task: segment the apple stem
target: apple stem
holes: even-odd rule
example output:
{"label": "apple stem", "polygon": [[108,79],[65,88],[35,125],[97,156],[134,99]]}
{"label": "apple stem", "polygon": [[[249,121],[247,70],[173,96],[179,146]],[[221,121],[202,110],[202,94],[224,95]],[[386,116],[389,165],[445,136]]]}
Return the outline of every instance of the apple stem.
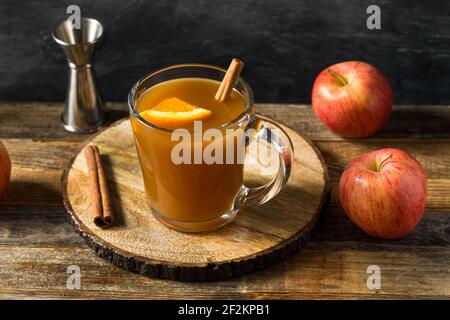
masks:
{"label": "apple stem", "polygon": [[377,172],[380,172],[382,168],[385,164],[387,160],[391,158],[394,155],[390,154],[383,160],[382,160],[377,169]]}
{"label": "apple stem", "polygon": [[329,74],[333,77],[339,82],[341,86],[344,86],[348,84],[348,81],[342,76],[338,73],[330,69],[327,69]]}

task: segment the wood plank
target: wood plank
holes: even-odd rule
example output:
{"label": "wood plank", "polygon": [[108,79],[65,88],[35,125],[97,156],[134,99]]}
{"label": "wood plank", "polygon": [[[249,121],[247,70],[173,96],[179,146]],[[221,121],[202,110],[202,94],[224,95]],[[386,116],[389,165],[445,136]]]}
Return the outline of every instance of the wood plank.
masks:
{"label": "wood plank", "polygon": [[395,251],[410,247],[412,251],[417,247],[449,247],[450,243],[450,216],[448,212],[444,213],[431,211],[427,211],[418,225],[411,233],[401,239],[391,240],[385,240],[373,238],[365,234],[364,232],[351,222],[342,209],[338,207],[330,207],[322,216],[317,227],[313,233],[310,241],[319,246],[321,242],[333,242],[345,244],[348,249],[385,250]]}
{"label": "wood plank", "polygon": [[[0,224],[6,227],[0,237],[0,276],[1,298],[46,298],[176,298],[223,298],[227,299],[248,298],[388,298],[445,296],[449,294],[449,265],[450,253],[448,249],[449,237],[449,219],[444,215],[427,215],[414,233],[405,238],[394,242],[374,239],[364,235],[338,210],[331,211],[325,215],[306,249],[283,263],[279,263],[264,271],[229,281],[190,285],[178,282],[166,282],[135,275],[114,267],[93,254],[69,228],[61,211],[34,210],[33,214],[22,217],[13,209],[1,215]],[[372,292],[364,287],[366,277],[365,270],[369,264],[378,264],[388,276],[382,279],[382,291]],[[82,292],[64,289],[66,277],[65,270],[69,264],[80,265],[82,272]],[[418,284],[413,282],[415,276],[420,279]]]}
{"label": "wood plank", "polygon": [[294,129],[304,133],[311,139],[315,141],[341,140],[350,141],[357,143],[371,140],[402,139],[450,139],[450,106],[424,105],[395,105],[389,119],[383,127],[375,136],[368,139],[344,139],[334,134],[330,131],[319,121],[310,105],[301,105],[289,104],[285,105],[277,104],[262,104],[256,106],[256,110],[261,113],[284,123]]}
{"label": "wood plank", "polygon": [[[426,211],[444,212],[448,213],[450,218],[450,198],[448,195],[450,188],[450,179],[428,179],[428,191],[426,207]],[[339,201],[338,193],[339,185],[339,180],[336,178],[331,180],[332,189],[331,194],[331,198],[329,206],[334,207],[340,206]]]}
{"label": "wood plank", "polygon": [[[24,206],[61,207],[60,180],[62,169],[77,148],[78,142],[56,141],[48,140],[12,139],[3,140],[11,155],[13,166],[12,180],[4,196],[0,201],[0,205],[9,206]],[[413,155],[423,166],[428,177],[429,191],[427,206],[428,210],[443,212],[450,212],[450,199],[447,194],[450,189],[450,173],[447,169],[450,165],[450,140],[429,141],[424,139],[415,141],[394,141],[390,143],[379,141],[363,141],[359,142],[341,141],[323,141],[315,143],[324,156],[332,182],[332,206],[338,206],[337,189],[339,178],[346,165],[355,157],[363,152],[389,146],[402,149]]]}
{"label": "wood plank", "polygon": [[0,209],[0,244],[20,245],[21,244],[51,244],[55,245],[74,244],[85,245],[84,241],[74,231],[67,218],[67,215],[63,208],[35,207],[9,207],[1,206]]}
{"label": "wood plank", "polygon": [[13,164],[13,169],[22,170],[31,170],[38,171],[42,170],[51,171],[60,171],[72,156],[77,148],[78,142],[58,141],[43,141],[31,139],[6,139],[2,141],[8,150]]}
{"label": "wood plank", "polygon": [[315,144],[319,149],[324,157],[328,167],[329,173],[332,178],[339,178],[346,166],[355,158],[362,153],[373,150],[385,148],[397,148],[401,149],[415,157],[422,166],[429,180],[430,179],[444,179],[450,177],[450,173],[448,169],[450,166],[450,140],[426,140],[404,141],[381,141],[360,140],[356,141],[316,141]]}
{"label": "wood plank", "polygon": [[78,142],[55,141],[45,141],[25,139],[7,139],[3,141],[10,154],[12,165],[12,174],[11,181],[4,195],[0,200],[0,205],[9,206],[20,206],[61,207],[62,203],[62,198],[60,188],[60,183],[62,171],[66,163],[71,157],[77,147]]}
{"label": "wood plank", "polygon": [[[86,135],[69,133],[63,129],[59,121],[63,103],[47,102],[0,102],[0,139],[13,138],[44,139],[62,139],[78,141],[86,139]],[[428,105],[419,106],[405,105],[396,105],[389,120],[377,135],[369,140],[390,139],[450,139],[449,125],[450,121],[450,106]],[[306,134],[311,140],[343,140],[324,127],[315,115],[310,105],[280,104],[255,104],[256,111],[280,121],[292,128]],[[129,114],[126,103],[109,103],[108,107],[112,110],[112,119],[116,120]],[[23,108],[27,112],[17,112]],[[354,141],[368,141],[367,140],[352,140]]]}
{"label": "wood plank", "polygon": [[[22,246],[0,245],[0,277],[1,297],[10,297],[16,294],[27,297],[40,296],[58,298],[68,297],[105,298],[223,298],[227,299],[246,298],[336,298],[356,298],[407,297],[411,298],[444,297],[450,295],[450,250],[446,248],[418,247],[413,251],[408,248],[395,251],[382,250],[348,249],[345,244],[311,243],[305,250],[298,253],[284,263],[279,263],[268,269],[225,282],[187,283],[154,279],[130,273],[114,266],[94,256],[90,249],[74,245],[46,246]],[[67,265],[79,265],[81,272],[81,290],[70,290],[65,288],[67,279]],[[374,264],[379,265],[381,269],[381,290],[369,290],[366,285],[368,275],[366,271],[368,266]]]}
{"label": "wood plank", "polygon": [[[66,131],[62,126],[60,122],[61,113],[63,109],[63,103],[49,102],[0,102],[0,139],[13,138],[51,140],[57,140],[82,141],[90,135],[82,134],[77,134]],[[128,109],[125,103],[108,103],[107,106],[111,111],[111,122],[128,115]]]}
{"label": "wood plank", "polygon": [[62,198],[60,188],[61,171],[20,169],[14,168],[12,172],[12,178],[5,193],[0,199],[0,212],[2,211],[1,206],[32,207],[39,206],[45,208],[62,206]]}
{"label": "wood plank", "polygon": [[[344,141],[320,141],[315,143],[325,158],[329,171],[331,177],[339,177],[344,169],[353,158],[366,151],[389,147],[399,148],[413,155],[422,165],[429,179],[450,178],[450,173],[447,169],[450,165],[450,140],[441,140],[431,141],[427,140],[407,141],[395,141],[387,143],[380,141],[360,141],[360,142]],[[13,163],[13,169],[21,170],[48,171],[60,171],[64,166],[76,150],[79,142],[25,139],[2,139],[9,152]]]}
{"label": "wood plank", "polygon": [[[450,217],[448,213],[429,211],[425,214],[422,220],[415,230],[406,237],[394,241],[375,239],[366,235],[349,220],[341,208],[331,206],[320,218],[319,223],[312,234],[311,241],[316,242],[332,242],[345,243],[349,248],[394,250],[398,248],[420,246],[445,247],[450,245]],[[74,231],[68,221],[66,213],[63,208],[19,207],[6,207],[2,206],[0,218],[0,244],[23,245],[33,245],[46,244],[51,245],[78,244],[84,247],[85,243]]]}
{"label": "wood plank", "polygon": [[75,290],[60,290],[52,289],[51,291],[47,289],[25,289],[15,288],[13,289],[3,289],[0,293],[0,299],[4,300],[11,299],[17,300],[21,299],[26,300],[55,300],[59,299],[70,300],[77,300],[81,299],[86,300],[110,299],[137,300],[199,300],[247,300],[251,299],[260,300],[316,300],[320,299],[329,300],[359,300],[364,299],[368,300],[383,299],[426,299],[447,300],[448,296],[425,294],[420,296],[399,294],[387,294],[369,293],[349,294],[345,293],[335,294],[330,294],[318,292],[257,292],[235,292],[227,291],[226,295],[216,292],[214,295],[205,293],[198,293],[192,294],[186,291],[176,296],[172,295],[168,296],[164,293],[154,292],[150,293],[146,292],[139,292],[92,290],[80,292]]}

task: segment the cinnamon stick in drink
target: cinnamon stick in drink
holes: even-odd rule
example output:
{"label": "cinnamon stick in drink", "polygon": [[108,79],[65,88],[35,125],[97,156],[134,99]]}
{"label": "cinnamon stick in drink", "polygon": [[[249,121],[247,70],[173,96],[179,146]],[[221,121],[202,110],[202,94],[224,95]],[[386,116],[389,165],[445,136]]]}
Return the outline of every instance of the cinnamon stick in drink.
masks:
{"label": "cinnamon stick in drink", "polygon": [[218,101],[222,103],[228,98],[232,91],[243,68],[244,64],[243,62],[236,58],[233,59],[216,93],[215,98]]}

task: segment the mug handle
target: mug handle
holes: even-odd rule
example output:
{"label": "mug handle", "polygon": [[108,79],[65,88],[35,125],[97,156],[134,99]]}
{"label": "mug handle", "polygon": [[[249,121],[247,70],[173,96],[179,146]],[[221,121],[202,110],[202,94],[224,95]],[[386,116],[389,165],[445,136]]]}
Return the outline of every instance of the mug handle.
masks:
{"label": "mug handle", "polygon": [[[279,159],[279,166],[278,171],[274,178],[269,182],[259,187],[250,187],[243,186],[240,193],[240,205],[259,205],[264,203],[275,197],[285,185],[289,178],[291,171],[293,160],[293,154],[294,152],[292,142],[287,134],[281,126],[275,122],[265,117],[255,114],[254,113],[247,127],[246,134],[246,138],[255,139],[259,144],[261,140],[270,144],[274,150],[278,153]],[[250,131],[247,129],[254,129]],[[250,136],[251,132],[253,136]]]}

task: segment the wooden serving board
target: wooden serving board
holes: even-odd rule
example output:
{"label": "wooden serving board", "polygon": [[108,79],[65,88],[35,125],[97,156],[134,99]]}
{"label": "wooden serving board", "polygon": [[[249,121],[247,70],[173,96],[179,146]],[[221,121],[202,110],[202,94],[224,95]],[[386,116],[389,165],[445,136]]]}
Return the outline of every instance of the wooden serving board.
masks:
{"label": "wooden serving board", "polygon": [[[83,143],[65,170],[62,179],[64,204],[75,229],[94,251],[99,256],[127,270],[155,277],[186,281],[197,281],[218,280],[236,276],[266,267],[285,258],[303,246],[321,211],[329,199],[330,185],[327,170],[321,155],[309,140],[288,128],[283,126],[293,142],[294,152],[294,159],[291,176],[285,187],[276,198],[261,206],[242,208],[234,221],[218,230],[205,233],[181,233],[170,229],[156,221],[149,211],[129,120],[124,119],[103,130]],[[86,163],[83,150],[86,146],[91,143],[98,145],[110,185],[115,221],[114,227],[107,229],[101,229],[94,225],[91,213]],[[246,184],[256,185],[262,182],[256,167],[246,165],[245,174]]]}

